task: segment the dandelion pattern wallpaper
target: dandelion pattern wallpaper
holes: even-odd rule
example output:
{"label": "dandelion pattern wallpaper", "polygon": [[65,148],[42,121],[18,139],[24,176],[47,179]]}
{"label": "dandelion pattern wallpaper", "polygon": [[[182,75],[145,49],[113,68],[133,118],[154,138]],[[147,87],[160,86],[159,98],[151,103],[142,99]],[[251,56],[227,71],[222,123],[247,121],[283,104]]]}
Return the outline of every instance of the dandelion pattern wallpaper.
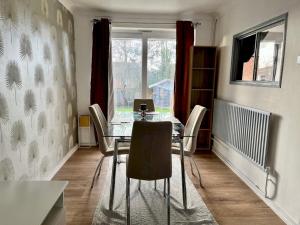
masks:
{"label": "dandelion pattern wallpaper", "polygon": [[29,180],[44,179],[48,176],[64,157],[77,144],[77,105],[76,101],[77,95],[76,91],[73,16],[62,4],[54,0],[0,0],[0,181],[11,180]]}

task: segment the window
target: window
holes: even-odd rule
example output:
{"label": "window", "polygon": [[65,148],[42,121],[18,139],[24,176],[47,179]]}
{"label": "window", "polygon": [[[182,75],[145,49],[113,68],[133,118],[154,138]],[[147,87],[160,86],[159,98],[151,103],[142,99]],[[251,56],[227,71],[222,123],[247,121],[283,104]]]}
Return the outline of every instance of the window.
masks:
{"label": "window", "polygon": [[147,70],[147,91],[148,89],[147,97],[152,98],[158,111],[164,112],[168,112],[172,111],[173,106],[174,78],[175,72],[176,50],[176,41],[173,39],[148,39],[148,47]]}
{"label": "window", "polygon": [[286,31],[287,14],[275,18],[262,24],[252,28],[244,32],[238,34],[233,37],[233,47],[231,71],[231,83],[236,84],[245,84],[280,87],[281,83],[281,77],[282,73]]}
{"label": "window", "polygon": [[134,99],[142,97],[142,40],[134,38],[128,38],[120,39],[112,39],[112,57],[113,75],[114,79],[113,83],[114,89],[114,97],[115,111],[128,111],[128,107],[131,107]]}
{"label": "window", "polygon": [[173,109],[173,94],[175,70],[176,52],[176,48],[175,31],[159,31],[161,32],[149,31],[140,32],[134,31],[114,31],[112,34],[112,59],[114,83],[114,101],[115,113],[126,112],[132,111],[133,101],[136,98],[153,98],[157,112],[172,114]]}

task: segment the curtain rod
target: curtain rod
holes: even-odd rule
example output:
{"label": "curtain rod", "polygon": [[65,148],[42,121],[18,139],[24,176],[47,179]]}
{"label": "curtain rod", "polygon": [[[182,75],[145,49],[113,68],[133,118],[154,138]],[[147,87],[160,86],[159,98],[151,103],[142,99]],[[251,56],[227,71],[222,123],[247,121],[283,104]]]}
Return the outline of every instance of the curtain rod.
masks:
{"label": "curtain rod", "polygon": [[[168,22],[170,23],[166,22],[138,22],[132,21],[134,22],[126,21],[113,21],[110,19],[109,18],[110,23],[114,23],[127,24],[139,24],[156,25],[176,25],[176,22]],[[192,23],[194,27],[201,26],[202,23],[200,22],[194,22]],[[91,23],[96,23],[100,21],[102,19],[93,19],[92,18]]]}

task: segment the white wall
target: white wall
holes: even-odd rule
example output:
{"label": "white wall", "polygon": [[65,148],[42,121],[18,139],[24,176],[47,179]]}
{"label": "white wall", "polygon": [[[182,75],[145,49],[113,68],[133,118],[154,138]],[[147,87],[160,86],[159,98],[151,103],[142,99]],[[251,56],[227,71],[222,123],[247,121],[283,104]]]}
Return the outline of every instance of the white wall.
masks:
{"label": "white wall", "polygon": [[[277,184],[277,193],[273,193],[269,189],[270,195],[275,194],[274,199],[270,201],[274,209],[284,217],[289,224],[300,224],[300,161],[300,153],[299,149],[300,145],[300,106],[299,102],[300,94],[300,65],[296,64],[296,58],[300,53],[300,29],[299,25],[300,17],[300,5],[299,1],[293,0],[253,0],[251,1],[239,1],[238,3],[226,6],[220,10],[219,15],[216,32],[216,45],[220,47],[220,61],[217,97],[222,99],[272,112],[274,114],[271,129],[271,139],[270,144],[271,158],[271,166],[278,175]],[[284,67],[281,88],[251,87],[253,86],[233,85],[229,85],[230,74],[232,43],[232,39],[233,35],[272,18],[284,13],[289,12],[286,46]],[[264,186],[263,179],[264,174],[260,172],[252,165],[249,166],[244,163],[238,163],[237,156],[227,149],[216,143],[214,146],[215,151],[223,155],[222,157],[245,174],[256,185],[263,190]]]}
{"label": "white wall", "polygon": [[[153,22],[160,23],[175,23],[176,20],[181,19],[190,19],[201,22],[201,26],[198,26],[196,32],[196,45],[211,45],[213,41],[214,31],[214,21],[213,17],[205,14],[197,15],[186,14],[184,15],[139,15],[135,14],[131,15],[127,14],[109,13],[76,10],[74,11],[75,27],[75,35],[76,57],[77,69],[78,99],[78,114],[84,114],[88,113],[88,108],[90,101],[90,77],[91,71],[92,39],[92,25],[90,21],[95,18],[99,18],[109,16],[114,21],[145,22],[149,23]],[[175,28],[175,25],[162,26],[160,25],[155,27],[166,28]],[[114,24],[118,26],[134,26],[130,24]],[[144,24],[133,24],[145,28],[146,28]]]}

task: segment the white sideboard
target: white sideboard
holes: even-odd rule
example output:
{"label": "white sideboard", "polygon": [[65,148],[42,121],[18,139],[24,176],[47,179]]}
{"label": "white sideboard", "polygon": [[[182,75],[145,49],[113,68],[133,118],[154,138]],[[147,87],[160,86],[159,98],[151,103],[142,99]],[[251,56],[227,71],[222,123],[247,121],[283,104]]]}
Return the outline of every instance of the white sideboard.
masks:
{"label": "white sideboard", "polygon": [[65,225],[64,199],[64,191],[68,183],[67,181],[25,181],[21,182],[0,182],[0,224],[3,225]]}

